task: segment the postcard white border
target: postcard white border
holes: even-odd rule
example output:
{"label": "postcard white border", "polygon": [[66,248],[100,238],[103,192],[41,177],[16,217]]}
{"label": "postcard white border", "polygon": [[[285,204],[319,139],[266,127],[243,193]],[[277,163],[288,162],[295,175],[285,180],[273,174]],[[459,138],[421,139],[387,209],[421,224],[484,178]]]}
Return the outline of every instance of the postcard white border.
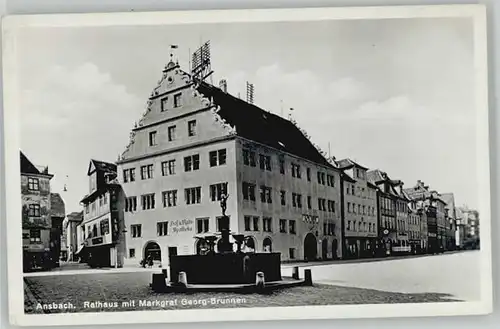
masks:
{"label": "postcard white border", "polygon": [[[6,16],[2,21],[3,43],[4,105],[5,139],[6,203],[9,292],[9,313],[11,323],[15,325],[56,325],[146,323],[161,323],[303,319],[405,317],[467,315],[486,314],[492,312],[491,222],[488,99],[486,12],[485,5],[436,5],[426,6],[364,7],[250,10],[178,11],[164,12],[36,15]],[[477,173],[479,188],[479,211],[481,215],[481,301],[469,302],[363,305],[347,305],[215,309],[145,311],[36,315],[24,313],[24,289],[22,267],[21,216],[19,161],[20,138],[19,134],[17,69],[16,56],[16,30],[29,27],[66,27],[162,25],[208,23],[339,20],[407,18],[427,18],[470,17],[474,23],[474,48],[477,124]]]}

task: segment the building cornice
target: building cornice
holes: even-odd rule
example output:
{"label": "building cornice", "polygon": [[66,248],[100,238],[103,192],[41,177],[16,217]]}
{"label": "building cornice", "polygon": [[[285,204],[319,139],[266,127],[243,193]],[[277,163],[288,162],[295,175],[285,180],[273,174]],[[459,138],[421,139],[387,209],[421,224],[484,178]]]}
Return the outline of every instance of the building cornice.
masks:
{"label": "building cornice", "polygon": [[117,165],[121,165],[137,161],[159,156],[173,153],[193,148],[217,143],[222,141],[235,139],[236,135],[226,135],[224,136],[215,138],[208,140],[192,143],[185,145],[173,148],[167,150],[163,150],[155,152],[145,155],[138,156],[123,160],[117,161]]}
{"label": "building cornice", "polygon": [[50,179],[54,177],[54,175],[52,174],[43,174],[27,173],[21,173],[21,175],[32,177],[41,178],[46,178]]}
{"label": "building cornice", "polygon": [[138,131],[149,128],[169,122],[194,115],[203,112],[211,110],[214,106],[215,105],[211,105],[207,107],[206,107],[193,111],[185,113],[179,115],[174,117],[168,118],[158,121],[145,125],[139,126],[136,128],[132,129],[132,131]]}

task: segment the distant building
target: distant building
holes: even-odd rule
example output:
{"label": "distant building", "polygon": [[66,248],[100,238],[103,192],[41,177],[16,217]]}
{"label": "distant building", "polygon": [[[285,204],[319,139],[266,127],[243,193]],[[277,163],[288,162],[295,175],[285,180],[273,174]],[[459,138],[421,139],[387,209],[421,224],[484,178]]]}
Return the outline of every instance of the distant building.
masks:
{"label": "distant building", "polygon": [[61,257],[61,246],[63,231],[63,222],[65,218],[65,204],[60,194],[56,193],[51,193],[50,199],[51,205],[50,211],[51,219],[51,223],[50,246],[52,255],[51,257],[56,261],[55,265],[59,267],[59,261]]}
{"label": "distant building", "polygon": [[367,174],[368,169],[358,164],[350,159],[344,159],[337,162],[339,168],[343,170],[346,174],[344,181],[344,245],[345,256],[348,258],[373,257],[375,254],[378,235],[378,228],[377,191],[377,187],[368,181]]}
{"label": "distant building", "polygon": [[79,244],[78,237],[80,226],[83,220],[83,211],[79,212],[73,212],[67,215],[65,225],[66,229],[66,233],[67,257],[68,261],[77,261],[75,255],[80,248],[80,245],[84,243],[82,240]]}
{"label": "distant building", "polygon": [[396,208],[397,204],[400,199],[399,194],[395,187],[396,181],[391,180],[386,173],[378,169],[367,172],[367,177],[369,182],[377,187],[378,229],[378,255],[392,255],[394,248],[399,245],[398,238],[398,232]]}
{"label": "distant building", "polygon": [[428,237],[428,251],[434,253],[444,251],[446,247],[446,239],[447,235],[446,230],[447,227],[446,222],[446,203],[438,192],[429,189],[429,187],[419,180],[415,186],[411,188],[405,189],[405,191],[413,201],[419,203],[421,207],[425,210],[427,219]]}
{"label": "distant building", "polygon": [[91,160],[89,166],[87,174],[89,178],[89,193],[81,201],[84,207],[84,215],[82,223],[79,225],[81,237],[84,242],[84,248],[78,252],[78,255],[91,266],[100,267],[122,267],[125,249],[125,242],[123,220],[123,212],[125,208],[121,188],[116,179],[117,175],[115,164],[95,160]]}
{"label": "distant building", "polygon": [[479,248],[480,232],[479,213],[477,210],[469,208],[465,206],[460,208],[463,215],[463,222],[464,236],[465,236],[464,240],[469,244],[473,244]]}
{"label": "distant building", "polygon": [[23,257],[24,271],[40,268],[50,269],[59,265],[60,242],[60,233],[62,230],[60,223],[64,217],[64,203],[59,194],[51,193],[50,181],[54,176],[48,172],[48,167],[40,167],[35,165],[27,158],[23,152],[20,152],[21,189],[22,207],[22,227]]}
{"label": "distant building", "polygon": [[446,216],[446,250],[454,250],[456,247],[456,241],[457,219],[455,203],[454,194],[452,193],[444,193],[440,196],[446,203],[446,207],[447,211]]}
{"label": "distant building", "polygon": [[125,222],[127,230],[127,250],[126,261],[136,265],[150,255],[159,264],[168,265],[169,256],[199,253],[204,249],[203,234],[217,234],[221,215],[220,200],[222,195],[228,194],[227,214],[230,218],[230,229],[245,236],[245,250],[261,252],[280,251],[282,260],[338,258],[342,256],[341,231],[340,181],[341,171],[326,159],[295,124],[227,93],[224,85],[221,89],[204,82],[195,81],[174,62],[169,62],[163,71],[161,80],[149,99],[147,110],[131,134],[130,143],[118,162],[118,178],[123,187],[125,199]]}
{"label": "distant building", "polygon": [[407,193],[403,189],[404,183],[400,180],[394,181],[394,182],[395,189],[398,194],[398,197],[396,201],[396,212],[397,234],[397,243],[398,251],[403,253],[407,253],[411,251],[411,248],[409,232],[409,221],[411,213],[409,206],[411,200]]}
{"label": "distant building", "polygon": [[463,247],[466,240],[467,233],[466,232],[466,217],[466,213],[464,213],[460,207],[456,207],[456,220],[457,226],[455,236],[456,246],[460,249]]}

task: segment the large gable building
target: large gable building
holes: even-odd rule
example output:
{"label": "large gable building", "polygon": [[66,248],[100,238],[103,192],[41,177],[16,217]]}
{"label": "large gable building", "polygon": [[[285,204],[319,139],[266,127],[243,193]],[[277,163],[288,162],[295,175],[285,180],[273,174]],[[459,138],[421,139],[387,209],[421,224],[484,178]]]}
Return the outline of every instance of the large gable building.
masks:
{"label": "large gable building", "polygon": [[225,87],[219,88],[204,82],[197,82],[172,61],[165,67],[161,80],[149,99],[147,109],[131,134],[130,142],[118,162],[118,178],[123,188],[125,199],[125,223],[127,231],[127,262],[138,262],[150,255],[164,265],[168,265],[168,255],[196,253],[203,249],[202,240],[197,240],[195,236],[218,231],[218,219],[221,215],[219,202],[223,194],[228,194],[227,207],[231,231],[246,235],[245,249],[249,250],[281,252],[283,260],[299,259],[336,258],[342,256],[341,234],[340,179],[341,171],[323,156],[295,124],[227,93]]}

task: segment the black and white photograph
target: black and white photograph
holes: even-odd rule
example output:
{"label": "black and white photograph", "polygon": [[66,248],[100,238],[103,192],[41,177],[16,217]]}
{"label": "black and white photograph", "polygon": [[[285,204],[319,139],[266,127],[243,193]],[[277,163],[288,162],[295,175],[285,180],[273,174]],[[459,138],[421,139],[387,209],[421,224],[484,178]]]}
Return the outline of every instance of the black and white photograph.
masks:
{"label": "black and white photograph", "polygon": [[20,325],[218,321],[236,321],[240,319],[285,319],[486,314],[491,311],[490,196],[485,9],[479,5],[449,6],[273,10],[7,16],[3,23],[4,57],[5,133],[10,321]]}

